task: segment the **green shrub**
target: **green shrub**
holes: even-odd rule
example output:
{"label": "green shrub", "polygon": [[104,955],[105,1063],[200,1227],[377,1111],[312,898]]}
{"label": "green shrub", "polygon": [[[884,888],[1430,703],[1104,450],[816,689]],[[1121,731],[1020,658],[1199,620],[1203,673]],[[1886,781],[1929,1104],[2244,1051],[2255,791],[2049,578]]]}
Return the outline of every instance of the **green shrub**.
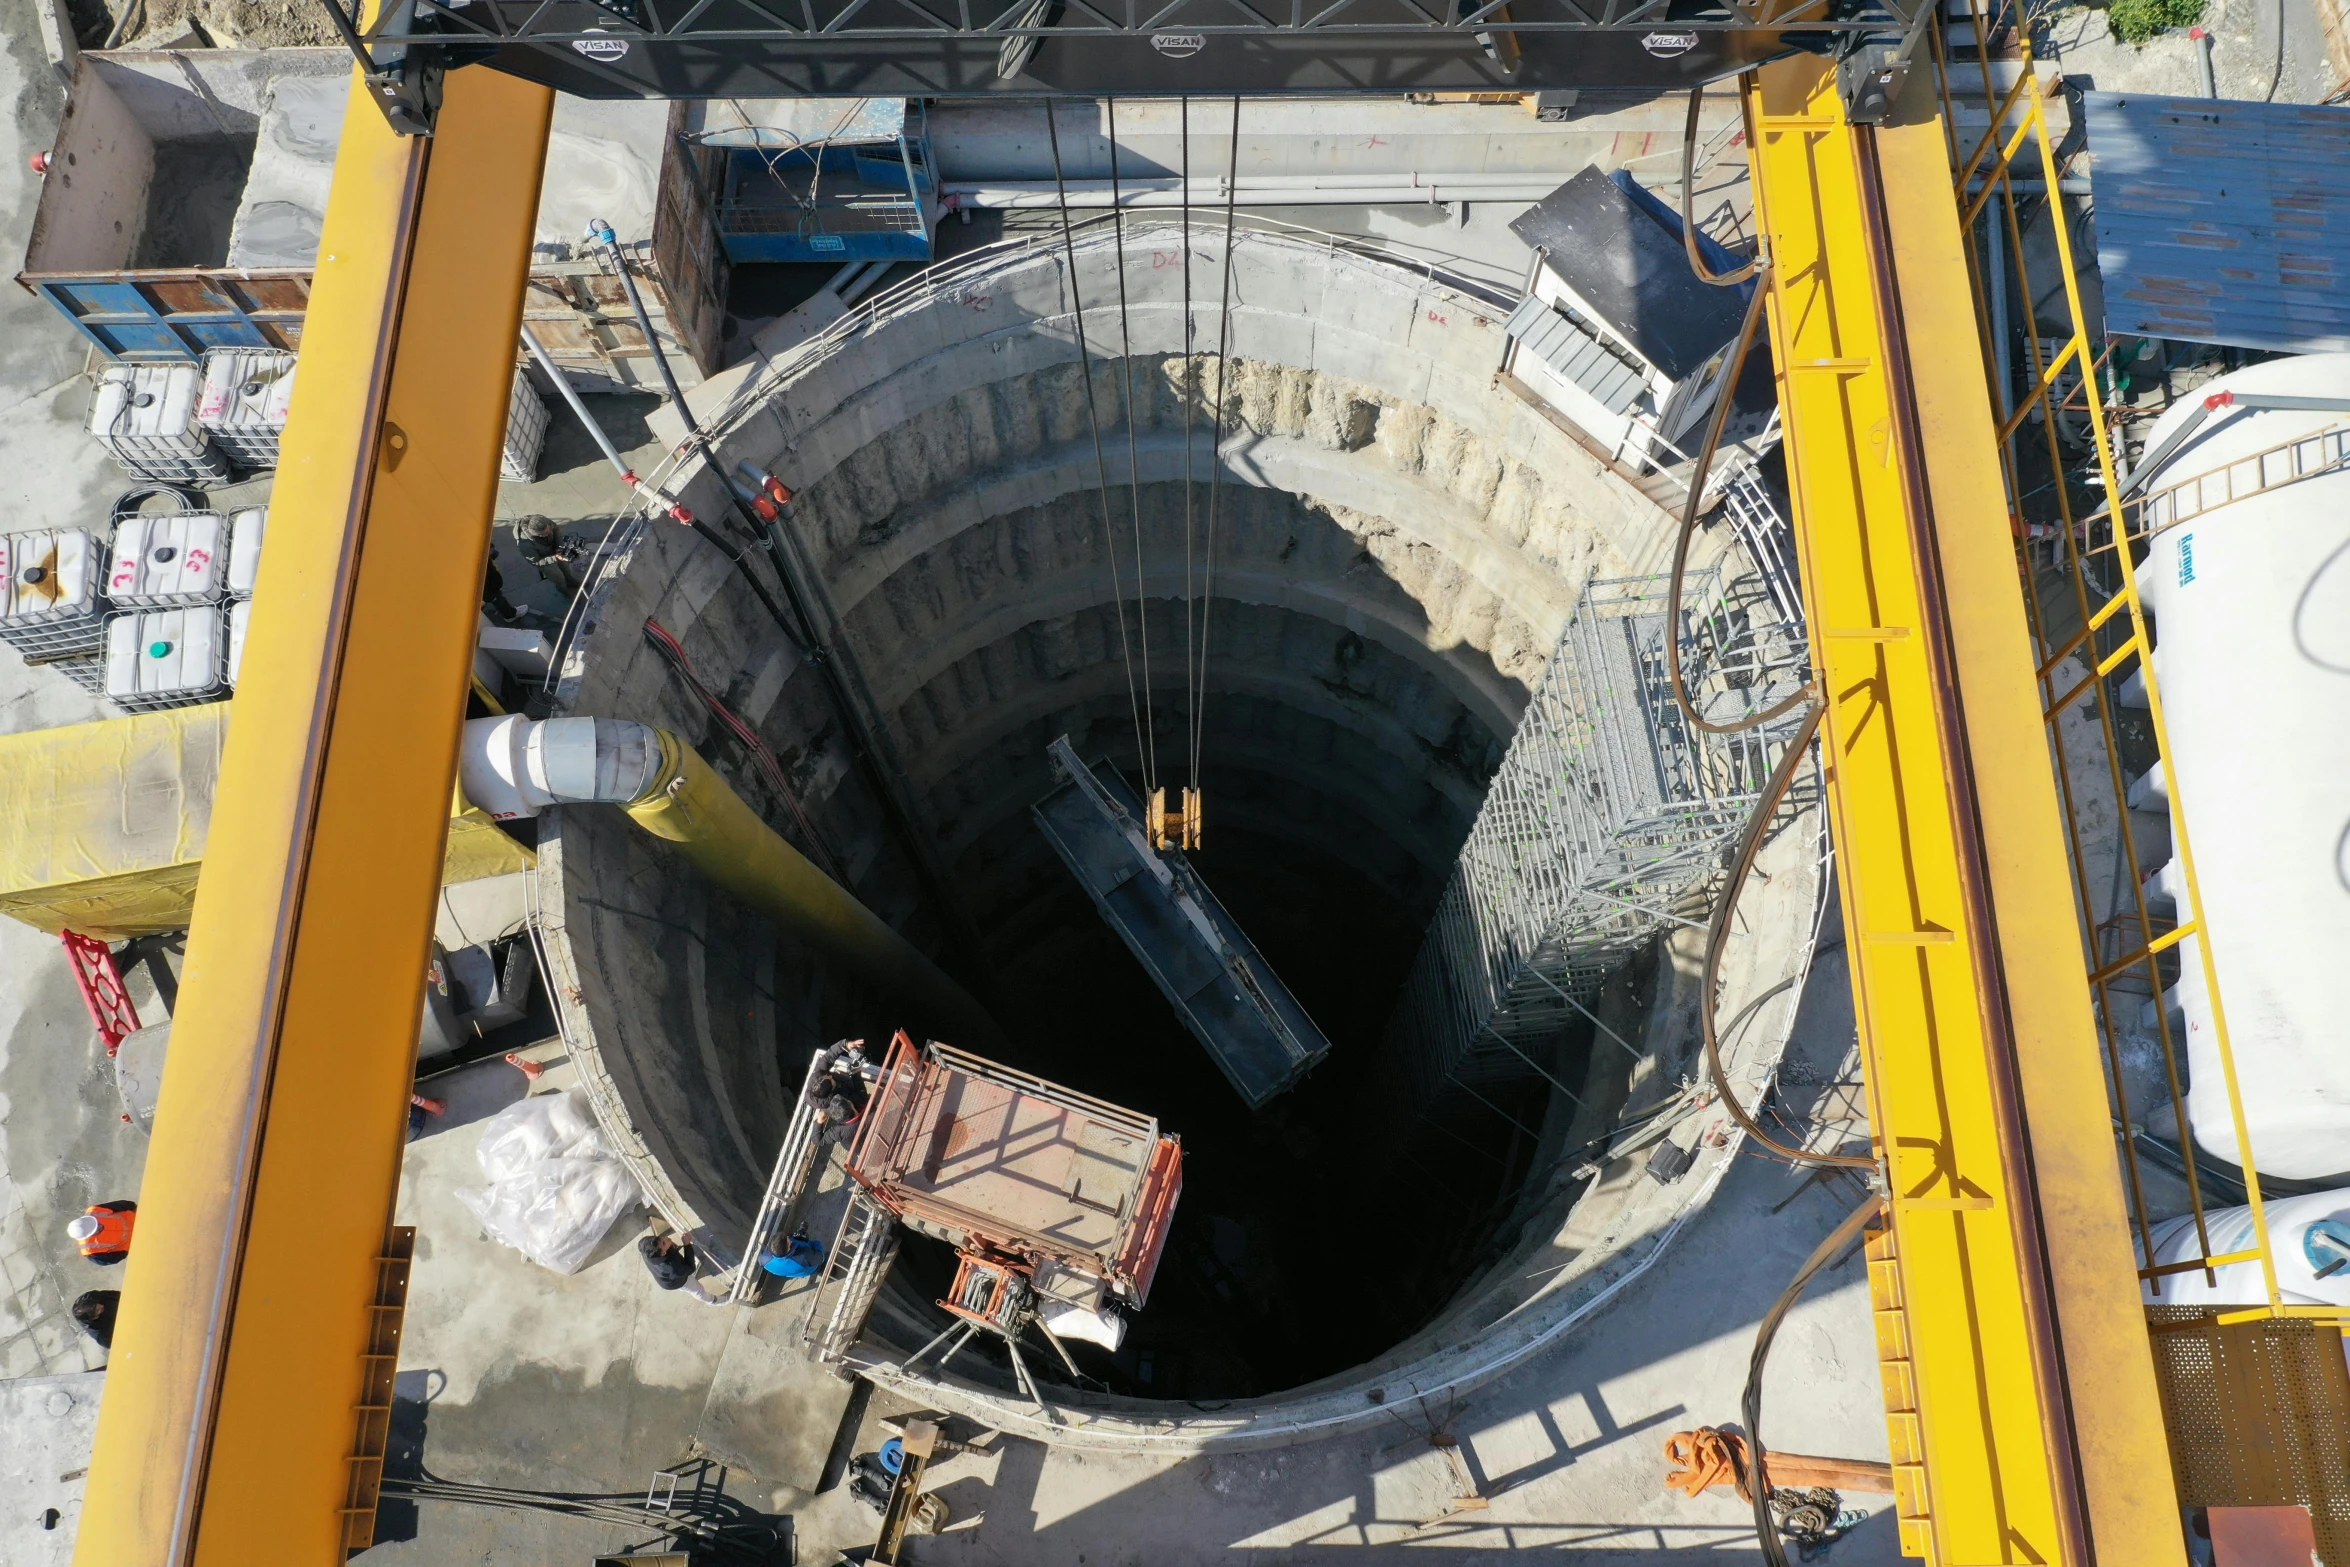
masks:
{"label": "green shrub", "polygon": [[2199,21],[2205,12],[2207,0],[2112,0],[2108,12],[2109,25],[2114,35],[2123,41],[2135,44],[2143,43],[2168,31],[2190,27]]}

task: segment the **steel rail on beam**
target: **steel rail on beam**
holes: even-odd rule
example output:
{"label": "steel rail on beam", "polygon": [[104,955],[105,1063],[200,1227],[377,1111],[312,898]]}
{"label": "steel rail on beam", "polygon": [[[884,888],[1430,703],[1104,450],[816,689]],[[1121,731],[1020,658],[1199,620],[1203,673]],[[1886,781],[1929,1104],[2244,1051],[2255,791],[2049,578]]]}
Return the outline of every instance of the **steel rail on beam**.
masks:
{"label": "steel rail on beam", "polygon": [[1888,1184],[1889,1223],[1869,1248],[1903,1550],[1937,1564],[2179,1562],[2184,1556],[2102,1088],[2086,981],[2077,966],[2063,840],[1999,475],[1997,430],[1974,342],[1957,206],[1929,81],[1877,130],[1847,124],[1827,67],[1793,60],[1763,69],[1747,98],[1759,222],[1773,261],[1771,317],[1809,622],[1838,629],[1813,642],[1828,708],[1823,740],[1872,1130]]}
{"label": "steel rail on beam", "polygon": [[448,85],[438,138],[397,137],[353,82],[302,347],[303,367],[272,496],[273,522],[192,930],[76,1548],[84,1567],[193,1567],[266,1560],[328,1567],[371,1538],[396,1327],[378,1310],[414,1060],[418,977],[425,971],[552,93],[503,74],[473,71]]}

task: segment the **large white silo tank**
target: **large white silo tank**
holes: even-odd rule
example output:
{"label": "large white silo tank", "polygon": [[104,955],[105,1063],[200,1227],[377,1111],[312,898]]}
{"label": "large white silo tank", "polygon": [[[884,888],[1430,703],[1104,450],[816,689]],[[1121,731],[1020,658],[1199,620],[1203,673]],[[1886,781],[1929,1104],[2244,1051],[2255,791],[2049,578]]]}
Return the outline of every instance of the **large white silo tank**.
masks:
{"label": "large white silo tank", "polygon": [[[2158,533],[2137,575],[2141,595],[2156,619],[2154,661],[2174,770],[2168,791],[2174,827],[2185,822],[2256,1167],[2261,1173],[2304,1180],[2350,1172],[2350,471],[2339,470],[2250,494]],[[2181,977],[2174,993],[2189,1065],[2188,1119],[2199,1146],[2239,1165],[2245,1162],[2231,1118],[2198,943],[2194,936],[2180,942]],[[2140,488],[2146,495],[2350,421],[2350,411],[2266,410],[2218,414]],[[2350,352],[2271,361],[2227,375],[2202,391],[2350,400]],[[2203,402],[2202,394],[2173,406],[2147,436],[2151,452]],[[2175,856],[2156,884],[2183,886]]]}

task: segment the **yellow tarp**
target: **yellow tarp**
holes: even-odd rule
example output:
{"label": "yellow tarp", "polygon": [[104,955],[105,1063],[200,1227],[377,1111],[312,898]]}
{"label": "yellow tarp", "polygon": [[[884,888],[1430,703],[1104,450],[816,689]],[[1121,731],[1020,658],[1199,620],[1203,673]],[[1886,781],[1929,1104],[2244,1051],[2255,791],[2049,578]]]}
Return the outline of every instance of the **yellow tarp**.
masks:
{"label": "yellow tarp", "polygon": [[[221,703],[0,737],[0,912],[47,931],[73,930],[110,940],[185,928],[190,919],[231,704]],[[443,883],[466,881],[528,868],[535,857],[459,796],[454,799]]]}

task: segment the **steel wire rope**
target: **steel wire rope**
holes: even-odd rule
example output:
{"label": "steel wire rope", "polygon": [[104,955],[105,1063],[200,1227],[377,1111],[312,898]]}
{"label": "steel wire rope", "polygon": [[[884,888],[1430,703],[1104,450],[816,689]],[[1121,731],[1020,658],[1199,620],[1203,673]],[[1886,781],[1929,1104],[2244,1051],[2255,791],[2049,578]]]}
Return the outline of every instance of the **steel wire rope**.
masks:
{"label": "steel wire rope", "polygon": [[1872,1194],[1819,1243],[1759,1324],[1740,1407],[1748,1450],[1749,1488],[1758,1537],[1766,1567],[1788,1567],[1784,1544],[1770,1509],[1765,1446],[1760,1433],[1763,1374],[1777,1330],[1813,1277],[1858,1236],[1867,1223],[1881,1212],[1886,1199],[1880,1194]]}
{"label": "steel wire rope", "polygon": [[1054,103],[1049,99],[1045,107],[1074,323],[1087,413],[1097,471],[1097,492],[1104,542],[1113,585],[1113,607],[1117,616],[1125,673],[1139,752],[1147,755],[1141,706],[1136,697],[1133,656],[1127,633],[1114,533],[1110,518],[1106,467],[1096,404],[1070,215]]}
{"label": "steel wire rope", "polygon": [[1232,122],[1225,196],[1225,226],[1217,362],[1217,392],[1213,424],[1211,473],[1200,614],[1198,708],[1189,769],[1195,786],[1199,786],[1204,746],[1204,719],[1215,569],[1215,544],[1219,512],[1222,462],[1221,445],[1228,381],[1237,163],[1241,98],[1236,93],[1232,101]]}
{"label": "steel wire rope", "polygon": [[[1698,251],[1690,203],[1700,90],[1692,92],[1685,132],[1680,212],[1685,248],[1692,271],[1702,282],[1727,288],[1752,277],[1754,287],[1721,382],[1705,438],[1693,464],[1676,544],[1668,596],[1667,663],[1673,698],[1688,722],[1702,732],[1720,735],[1751,731],[1802,706],[1804,711],[1750,817],[1712,917],[1700,983],[1700,1021],[1708,1070],[1724,1108],[1750,1138],[1791,1163],[1874,1170],[1874,1156],[1817,1153],[1783,1144],[1766,1132],[1735,1096],[1721,1062],[1716,1015],[1721,960],[1726,949],[1730,919],[1768,827],[1810,748],[1826,711],[1810,679],[1781,701],[1722,725],[1700,715],[1686,687],[1681,655],[1680,621],[1687,562],[1708,475],[1749,350],[1766,309],[1770,281],[1768,260],[1762,253],[1733,273],[1718,276],[1707,270]],[[1766,1533],[1766,1549],[1775,1545],[1775,1534]]]}
{"label": "steel wire rope", "polygon": [[1199,781],[1193,761],[1197,753],[1197,704],[1193,677],[1195,652],[1194,510],[1195,506],[1194,435],[1196,355],[1192,305],[1189,224],[1191,190],[1188,129],[1188,95],[1179,98],[1180,173],[1183,196],[1179,211],[1179,242],[1182,260],[1183,333],[1184,565],[1185,667],[1185,761],[1189,784],[1196,789]]}
{"label": "steel wire rope", "polygon": [[1152,706],[1138,455],[1138,418],[1134,400],[1133,366],[1124,239],[1115,97],[1104,98],[1111,181],[1113,242],[1118,288],[1123,403],[1128,436],[1130,508],[1136,564],[1137,596],[1137,640],[1141,647],[1141,710],[1147,742],[1143,759],[1145,795],[1154,795],[1159,788],[1155,744],[1155,716]]}
{"label": "steel wire rope", "polygon": [[1722,1064],[1716,1016],[1720,966],[1730,933],[1731,918],[1768,827],[1809,750],[1825,711],[1823,703],[1809,708],[1785,748],[1748,821],[1708,926],[1705,956],[1701,971],[1699,1016],[1707,1068],[1724,1108],[1747,1134],[1775,1154],[1793,1163],[1873,1170],[1877,1163],[1873,1156],[1824,1154],[1783,1144],[1771,1136],[1735,1097]]}
{"label": "steel wire rope", "polygon": [[1709,271],[1699,251],[1693,208],[1697,131],[1705,88],[1699,85],[1690,92],[1681,153],[1681,185],[1679,203],[1684,247],[1691,269],[1701,281],[1717,286],[1732,286],[1755,276],[1764,264],[1760,254],[1732,272],[1716,275]]}

